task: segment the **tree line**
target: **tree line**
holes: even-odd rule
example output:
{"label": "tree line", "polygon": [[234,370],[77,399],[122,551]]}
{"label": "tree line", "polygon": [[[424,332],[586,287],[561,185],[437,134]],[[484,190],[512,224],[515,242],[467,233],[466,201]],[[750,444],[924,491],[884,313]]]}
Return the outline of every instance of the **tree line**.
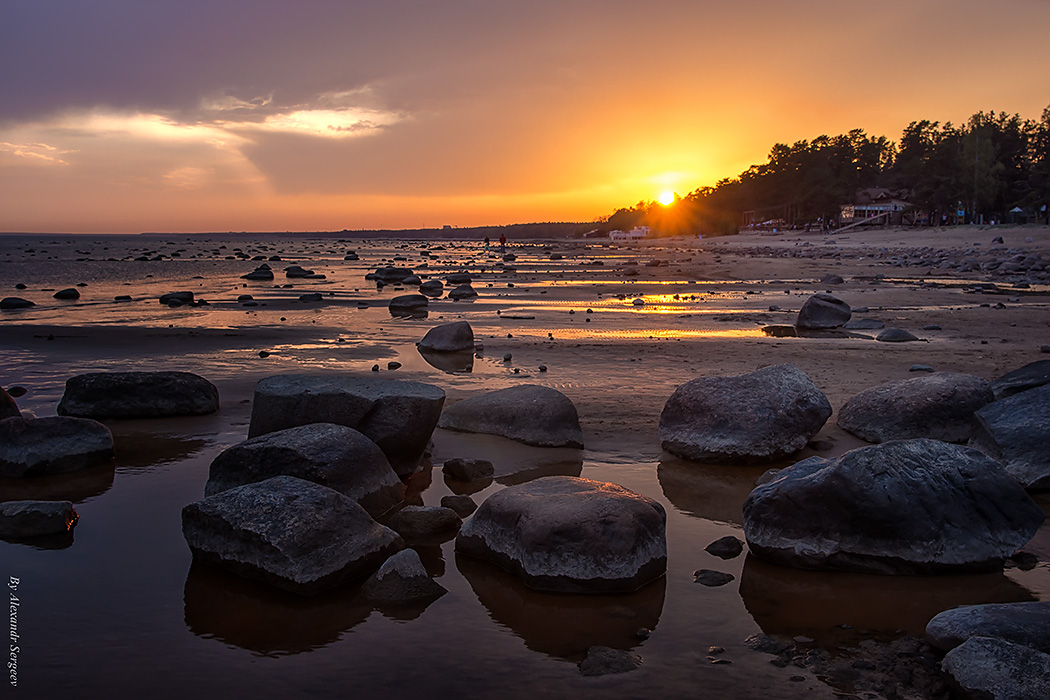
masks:
{"label": "tree line", "polygon": [[775,221],[786,227],[821,226],[838,221],[842,205],[853,203],[859,189],[886,188],[911,204],[910,219],[927,224],[1003,221],[1037,221],[1050,223],[1050,106],[1038,120],[1023,119],[1017,114],[978,112],[961,125],[925,120],[910,122],[898,143],[855,129],[843,135],[773,145],[766,163],[752,166],[735,178],[724,178],[712,186],[700,187],[667,206],[649,200],[618,210],[600,222],[603,231],[649,226],[657,235],[734,234],[745,221]]}

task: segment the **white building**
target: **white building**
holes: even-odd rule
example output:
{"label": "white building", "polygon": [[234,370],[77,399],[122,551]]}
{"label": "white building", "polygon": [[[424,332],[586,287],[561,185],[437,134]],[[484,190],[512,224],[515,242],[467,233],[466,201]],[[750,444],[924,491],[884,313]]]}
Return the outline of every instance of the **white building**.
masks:
{"label": "white building", "polygon": [[612,241],[626,241],[643,239],[648,237],[650,233],[650,228],[645,226],[637,226],[626,232],[618,230],[609,231],[609,239]]}

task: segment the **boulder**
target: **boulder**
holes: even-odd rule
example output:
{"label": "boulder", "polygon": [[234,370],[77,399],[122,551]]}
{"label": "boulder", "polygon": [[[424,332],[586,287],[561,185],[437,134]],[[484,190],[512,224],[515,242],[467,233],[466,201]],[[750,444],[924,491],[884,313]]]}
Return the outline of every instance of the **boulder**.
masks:
{"label": "boulder", "polygon": [[430,577],[423,565],[418,553],[412,549],[405,549],[390,557],[366,582],[363,587],[366,597],[370,600],[382,603],[397,603],[436,599],[447,593],[446,589]]}
{"label": "boulder", "polygon": [[175,305],[192,304],[194,301],[194,293],[190,291],[182,291],[180,292],[173,292],[162,295],[159,299],[159,303],[162,305]]}
{"label": "boulder", "polygon": [[474,335],[470,325],[466,320],[432,327],[417,345],[419,351],[438,352],[462,352],[466,351],[473,352],[474,348]]}
{"label": "boulder", "polygon": [[11,417],[19,417],[21,414],[14,399],[2,388],[0,388],[0,420]]}
{"label": "boulder", "polygon": [[850,306],[845,302],[832,295],[820,293],[810,297],[803,305],[800,310],[795,324],[797,328],[809,330],[827,329],[840,327],[850,320],[851,314]]}
{"label": "boulder", "polygon": [[291,265],[284,269],[287,278],[307,278],[315,274],[313,270],[306,269],[298,265]]}
{"label": "boulder", "polygon": [[448,293],[449,298],[455,301],[477,297],[478,295],[476,291],[468,283],[454,288]]}
{"label": "boulder", "polygon": [[992,389],[996,400],[1008,397],[1050,383],[1050,360],[1040,360],[1026,365],[1010,372],[992,382]]}
{"label": "boulder", "polygon": [[886,574],[968,573],[1002,570],[1003,562],[1033,536],[1046,516],[1001,465],[974,449],[927,439],[916,439],[858,448],[835,459],[809,458],[779,472],[773,480],[753,490],[743,505],[744,531],[751,552],[762,559],[797,568],[842,570]]}
{"label": "boulder", "polygon": [[491,481],[494,475],[494,466],[490,461],[477,459],[454,458],[445,461],[442,467],[445,477],[458,481],[467,482],[485,480]]}
{"label": "boulder", "polygon": [[16,540],[68,532],[77,521],[78,516],[70,501],[11,501],[0,503],[0,539]]}
{"label": "boulder", "polygon": [[404,496],[404,485],[395,473],[381,450],[372,440],[353,428],[329,423],[311,423],[258,436],[224,450],[212,462],[205,490],[206,497],[239,486],[264,480],[281,475],[293,476],[329,487],[349,497],[361,505],[373,517],[379,517],[400,503]]}
{"label": "boulder", "polygon": [[1029,647],[1050,654],[1050,601],[1039,601],[965,606],[944,611],[934,617],[926,626],[926,639],[931,645],[946,651],[956,647],[972,637],[989,637]]}
{"label": "boulder", "polygon": [[973,700],[1040,700],[1050,697],[1050,655],[1023,646],[1000,640],[982,637],[975,637],[949,652],[942,661],[942,669],[950,678],[954,686],[962,691],[961,697]]}
{"label": "boulder", "polygon": [[552,476],[505,488],[489,497],[462,527],[456,540],[456,552],[488,561],[516,575],[529,587],[540,590],[586,593],[623,592],[635,590],[664,574],[666,566],[665,512],[659,503],[614,484],[573,477]]}
{"label": "boulder", "polygon": [[242,279],[261,281],[274,280],[274,273],[268,264],[261,265],[251,272],[241,276]]}
{"label": "boulder", "polygon": [[973,375],[943,372],[896,381],[868,389],[855,395],[840,409],[837,420],[839,426],[864,440],[874,443],[923,437],[951,442],[965,442],[973,434],[973,413],[993,400],[991,385],[987,380]]}
{"label": "boulder", "polygon": [[472,278],[470,274],[465,272],[461,272],[457,273],[451,273],[446,276],[446,282],[450,285],[470,285],[472,281]]}
{"label": "boulder", "polygon": [[419,289],[420,294],[436,298],[442,295],[444,287],[441,281],[437,280],[429,280],[420,284]]}
{"label": "boulder", "polygon": [[256,386],[248,438],[309,423],[326,422],[351,427],[361,432],[381,448],[397,475],[403,478],[417,469],[441,413],[445,398],[444,391],[433,385],[415,382],[332,375],[278,375],[263,379]]}
{"label": "boulder", "polygon": [[1004,464],[1008,472],[1028,489],[1037,490],[1050,488],[1050,450],[1046,449],[1050,442],[1050,384],[1019,393],[989,404],[975,412],[976,421],[973,436],[969,444]]}
{"label": "boulder", "polygon": [[387,523],[389,527],[397,532],[407,540],[414,541],[435,538],[443,541],[451,538],[462,523],[460,516],[450,508],[438,506],[406,506],[393,515]]}
{"label": "boulder", "polygon": [[35,303],[29,300],[17,297],[7,297],[0,300],[0,309],[9,310],[27,308],[35,306]]}
{"label": "boulder", "polygon": [[161,371],[157,372],[107,372],[78,375],[67,380],[64,394],[56,411],[61,415],[95,418],[147,418],[204,415],[214,413],[219,407],[218,391],[212,383],[194,373]]}
{"label": "boulder", "polygon": [[53,298],[60,300],[74,300],[79,299],[81,295],[76,288],[68,288],[57,291],[53,294]]}
{"label": "boulder", "polygon": [[460,495],[454,494],[441,497],[440,506],[453,510],[461,518],[467,518],[477,510],[477,503],[468,495]]}
{"label": "boulder", "polygon": [[911,342],[920,340],[918,337],[908,331],[897,328],[887,328],[877,335],[875,339],[879,342]]}
{"label": "boulder", "polygon": [[783,364],[763,368],[751,373],[737,376],[699,378],[681,385],[667,401],[660,416],[659,433],[663,449],[681,457],[699,461],[742,464],[759,463],[781,459],[801,450],[822,427],[832,412],[831,404],[805,373],[791,365]]}
{"label": "boulder", "polygon": [[393,297],[389,302],[388,306],[389,310],[392,315],[414,315],[420,312],[425,312],[429,303],[428,299],[425,295],[419,294],[410,294]]}
{"label": "boulder", "polygon": [[299,594],[313,594],[370,573],[403,547],[403,542],[395,532],[376,523],[359,504],[333,489],[290,476],[279,476],[267,480],[230,489],[185,506],[182,512],[183,533],[195,559]]}
{"label": "boulder", "polygon": [[576,408],[570,399],[557,390],[537,385],[521,385],[505,389],[479,394],[463,400],[449,407],[441,414],[439,427],[457,431],[498,435],[530,445],[544,447],[566,447],[583,448],[582,433]]}
{"label": "boulder", "polygon": [[400,282],[414,274],[412,269],[408,268],[387,266],[387,267],[377,269],[374,274],[376,278],[386,283],[395,283]]}
{"label": "boulder", "polygon": [[0,420],[0,477],[33,477],[72,472],[108,463],[113,460],[113,437],[107,427],[93,420],[82,418],[60,417],[32,418],[13,417]]}
{"label": "boulder", "polygon": [[718,539],[708,545],[705,549],[707,552],[722,559],[731,559],[740,555],[743,550],[743,542],[734,536],[730,535]]}

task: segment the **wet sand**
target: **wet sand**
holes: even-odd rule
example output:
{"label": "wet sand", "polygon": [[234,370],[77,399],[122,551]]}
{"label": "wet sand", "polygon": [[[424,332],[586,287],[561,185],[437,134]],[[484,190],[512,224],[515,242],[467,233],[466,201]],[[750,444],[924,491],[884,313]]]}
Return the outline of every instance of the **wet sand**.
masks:
{"label": "wet sand", "polygon": [[[37,302],[31,309],[0,312],[0,385],[26,387],[18,405],[38,415],[53,415],[66,378],[87,371],[176,369],[196,372],[218,385],[222,408],[213,416],[192,419],[108,422],[117,439],[117,468],[31,483],[0,482],[0,499],[71,498],[81,515],[72,545],[48,550],[0,542],[1,574],[23,576],[35,601],[24,608],[22,625],[37,639],[22,655],[22,680],[47,696],[66,691],[93,698],[116,690],[174,697],[189,692],[339,695],[520,695],[533,694],[649,697],[656,687],[669,696],[752,697],[829,697],[849,690],[841,679],[798,668],[779,668],[741,643],[753,633],[801,636],[848,659],[863,641],[920,634],[930,615],[958,604],[1050,598],[1050,530],[1045,526],[1027,548],[1042,560],[1036,569],[985,576],[904,579],[782,570],[744,556],[724,563],[702,551],[716,537],[741,533],[740,505],[765,467],[728,468],[684,462],[661,452],[656,428],[662,405],[679,384],[699,376],[741,373],[785,361],[805,370],[838,409],[859,390],[908,376],[914,363],[992,378],[1037,359],[1050,339],[1050,291],[1042,272],[938,267],[948,258],[1050,256],[1050,230],[1000,228],[850,232],[837,237],[799,233],[623,244],[575,241],[515,242],[513,263],[483,253],[478,243],[150,237],[0,237],[0,291]],[[497,480],[473,496],[478,503],[498,488],[549,473],[613,481],[659,500],[668,510],[669,569],[665,579],[634,595],[594,600],[529,592],[498,571],[456,557],[449,542],[420,551],[425,563],[451,593],[424,610],[373,610],[353,588],[312,601],[295,600],[193,565],[179,529],[179,509],[202,495],[210,459],[245,437],[254,383],[267,375],[293,372],[369,372],[377,364],[380,377],[432,382],[446,391],[449,403],[478,392],[529,382],[558,388],[579,410],[586,450],[530,449],[499,438],[435,432],[433,466],[412,479],[419,501],[433,506],[453,489],[441,477],[440,463],[454,456],[493,460]],[[853,314],[912,331],[924,341],[892,345],[863,337],[771,338],[761,326],[790,323],[808,296],[825,290],[868,312]],[[435,278],[466,268],[475,276],[476,301],[433,300],[426,318],[391,318],[386,301],[414,289],[377,288],[363,275],[386,264],[404,265]],[[483,347],[467,373],[429,365],[413,346],[433,324],[467,319]],[[580,677],[575,665],[589,645],[632,647],[645,660],[638,672],[596,679]],[[839,454],[864,443],[836,427],[834,415],[798,458]],[[246,255],[280,255],[273,283],[239,280],[262,261],[226,259],[236,247]],[[691,582],[697,568],[719,569],[737,577],[730,585],[711,590]],[[193,290],[208,306],[169,308],[158,303],[160,293]],[[325,280],[285,280],[280,268],[297,263],[328,275]],[[84,281],[78,301],[54,301],[53,292]],[[731,664],[712,665],[709,646],[722,646]],[[828,273],[844,277],[842,285],[817,282]],[[298,301],[307,292],[321,292],[323,302]],[[654,630],[646,641],[632,636],[639,626]],[[251,294],[258,306],[242,306],[240,294]],[[342,260],[353,249],[361,260]]]}

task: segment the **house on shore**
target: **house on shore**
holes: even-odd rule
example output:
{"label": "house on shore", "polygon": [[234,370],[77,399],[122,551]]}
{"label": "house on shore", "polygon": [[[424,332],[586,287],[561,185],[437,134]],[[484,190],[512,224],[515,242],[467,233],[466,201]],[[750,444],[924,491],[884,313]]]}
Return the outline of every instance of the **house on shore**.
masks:
{"label": "house on shore", "polygon": [[904,199],[905,193],[883,188],[867,188],[858,191],[852,203],[840,205],[839,225],[858,225],[868,223],[875,225],[899,225],[912,223],[911,212],[913,205]]}
{"label": "house on shore", "polygon": [[643,226],[637,226],[626,232],[619,230],[614,230],[609,232],[609,239],[612,241],[630,241],[643,239],[649,237],[651,231],[649,227]]}

